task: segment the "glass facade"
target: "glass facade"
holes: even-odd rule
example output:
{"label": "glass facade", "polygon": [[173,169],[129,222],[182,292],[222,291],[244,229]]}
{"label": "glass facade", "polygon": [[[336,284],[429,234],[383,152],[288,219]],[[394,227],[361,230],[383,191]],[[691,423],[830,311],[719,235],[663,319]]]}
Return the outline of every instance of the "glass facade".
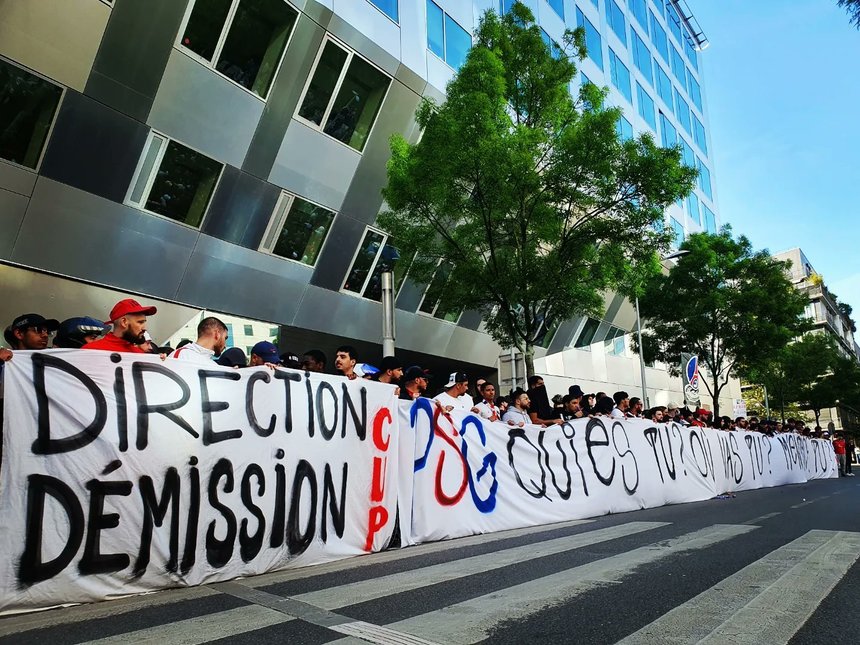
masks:
{"label": "glass facade", "polygon": [[655,132],[657,129],[655,113],[654,101],[645,89],[638,82],[636,83],[637,93],[638,113]]}
{"label": "glass facade", "polygon": [[190,13],[181,39],[181,45],[211,65],[226,77],[263,98],[267,96],[298,17],[296,10],[282,0],[240,0],[231,13],[232,0],[197,0]]}
{"label": "glass facade", "polygon": [[331,40],[327,39],[298,110],[298,115],[330,136],[359,151],[363,148],[390,84],[390,78],[360,57],[356,56]]}
{"label": "glass facade", "polygon": [[602,42],[600,34],[588,18],[585,17],[581,10],[577,9],[577,27],[584,27],[587,52],[588,57],[602,70],[604,69],[603,59]]}
{"label": "glass facade", "polygon": [[611,48],[609,48],[610,75],[612,83],[627,100],[632,105],[632,92],[630,74],[629,69],[623,64],[619,58]]}
{"label": "glass facade", "polygon": [[631,28],[631,36],[632,52],[634,63],[639,71],[648,82],[653,85],[653,80],[651,56],[650,51],[644,41],[638,34],[635,29]]}
{"label": "glass facade", "polygon": [[455,69],[459,69],[465,60],[472,43],[471,35],[450,16],[431,0],[427,0],[427,48]]}
{"label": "glass facade", "polygon": [[677,132],[675,128],[663,113],[661,111],[659,115],[661,144],[664,147],[671,147],[677,145]]}
{"label": "glass facade", "polygon": [[666,32],[665,31],[654,14],[649,11],[651,30],[651,38],[656,50],[667,64],[669,63],[668,41]]}
{"label": "glass facade", "polygon": [[48,134],[63,93],[60,87],[15,65],[0,60],[0,158],[36,170],[47,140]]}
{"label": "glass facade", "polygon": [[658,94],[669,109],[670,112],[674,114],[673,89],[671,80],[660,64],[655,63],[656,75],[656,86]]}
{"label": "glass facade", "polygon": [[368,0],[395,22],[399,21],[398,0]]}
{"label": "glass facade", "polygon": [[626,19],[623,11],[616,0],[606,0],[607,4],[607,19],[610,27],[622,43],[627,47]]}

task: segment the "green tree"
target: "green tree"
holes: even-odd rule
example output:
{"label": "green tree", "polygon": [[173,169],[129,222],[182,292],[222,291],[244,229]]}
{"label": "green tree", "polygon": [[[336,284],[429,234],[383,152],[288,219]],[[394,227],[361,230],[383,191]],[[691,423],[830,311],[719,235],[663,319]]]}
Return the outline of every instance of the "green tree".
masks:
{"label": "green tree", "polygon": [[[783,422],[785,422],[786,410],[798,405],[805,409],[810,409],[808,403],[811,397],[812,388],[831,373],[840,355],[832,339],[827,334],[806,334],[799,341],[788,344],[773,355],[770,359],[750,368],[746,377],[767,387],[772,405],[780,409]],[[816,393],[814,398],[820,398],[826,393],[822,391]],[[815,417],[818,424],[819,410]]]}
{"label": "green tree", "polygon": [[532,375],[534,346],[553,325],[580,313],[601,314],[602,291],[629,281],[629,275],[657,271],[653,253],[666,249],[671,235],[661,228],[665,208],[691,191],[697,172],[681,164],[680,148],[660,149],[649,134],[621,142],[616,130],[622,110],[604,106],[606,91],[588,83],[571,96],[572,83],[577,85],[575,61],[585,56],[584,31],[568,32],[560,49],[550,52],[530,11],[519,2],[501,19],[492,10],[483,15],[467,60],[448,86],[444,105],[425,100],[415,116],[424,134],[414,146],[395,134],[384,195],[390,210],[378,219],[407,257],[414,257],[409,276],[418,283],[430,283],[437,271],[446,275],[440,305],[446,311],[466,308],[480,310],[489,333],[501,345],[521,350]]}
{"label": "green tree", "polygon": [[837,406],[840,402],[850,404],[856,401],[860,392],[860,368],[855,358],[842,356],[833,345],[832,363],[829,372],[812,381],[807,382],[800,390],[799,401],[802,406],[812,410],[815,416],[816,425],[820,425],[821,410]]}
{"label": "green tree", "polygon": [[860,30],[860,0],[838,0],[838,6],[845,8],[849,16],[851,23]]}
{"label": "green tree", "polygon": [[733,238],[731,228],[727,226],[718,234],[693,234],[680,248],[688,252],[667,275],[659,274],[650,281],[640,302],[640,311],[648,327],[643,333],[646,358],[667,363],[673,373],[678,374],[679,359],[681,352],[696,354],[705,372],[701,379],[712,399],[714,414],[719,416],[719,395],[732,376],[744,376],[757,366],[767,363],[803,329],[805,322],[801,318],[807,299],[793,288],[787,277],[787,263],[776,261],[764,251],[755,252],[746,237]]}

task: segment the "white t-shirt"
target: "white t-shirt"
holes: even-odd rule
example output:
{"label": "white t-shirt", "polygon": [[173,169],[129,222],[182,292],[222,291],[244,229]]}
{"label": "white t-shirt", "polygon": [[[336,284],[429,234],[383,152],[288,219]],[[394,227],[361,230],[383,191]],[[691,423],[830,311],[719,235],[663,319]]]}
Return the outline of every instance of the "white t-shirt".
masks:
{"label": "white t-shirt", "polygon": [[195,342],[193,342],[173,351],[168,357],[186,361],[210,366],[214,364],[214,351],[201,346]]}
{"label": "white t-shirt", "polygon": [[627,418],[625,414],[616,406],[617,407],[614,407],[610,415],[611,419],[612,418],[624,419]]}
{"label": "white t-shirt", "polygon": [[450,395],[446,390],[434,397],[434,401],[438,401],[443,408],[450,407],[454,409],[470,410],[473,406],[471,397],[465,396],[458,397],[456,398]]}
{"label": "white t-shirt", "polygon": [[494,419],[499,421],[501,413],[500,408],[493,403],[491,403],[484,400],[473,406],[478,409],[481,417],[485,419]]}

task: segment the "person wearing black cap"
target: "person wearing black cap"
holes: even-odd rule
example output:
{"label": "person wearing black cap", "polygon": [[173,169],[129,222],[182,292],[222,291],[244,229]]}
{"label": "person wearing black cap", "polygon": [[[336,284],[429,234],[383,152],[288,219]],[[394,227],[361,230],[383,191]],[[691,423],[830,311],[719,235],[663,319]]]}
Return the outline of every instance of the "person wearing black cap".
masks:
{"label": "person wearing black cap", "polygon": [[39,314],[32,313],[19,316],[14,320],[8,329],[9,333],[5,335],[6,339],[10,344],[12,350],[43,350],[47,348],[50,334],[58,329],[60,323],[55,319],[46,319]]}
{"label": "person wearing black cap", "polygon": [[416,365],[414,365],[405,370],[402,379],[402,386],[400,390],[399,398],[406,400],[413,400],[423,395],[427,388],[429,380],[431,376],[427,371]]}
{"label": "person wearing black cap", "polygon": [[232,347],[225,350],[216,361],[216,363],[222,366],[235,368],[237,369],[247,367],[248,363],[248,360],[243,350],[237,347]]}
{"label": "person wearing black cap", "polygon": [[146,353],[141,346],[147,341],[145,336],[147,317],[157,313],[157,308],[153,306],[144,306],[135,300],[128,298],[117,303],[110,312],[110,319],[104,324],[113,324],[112,331],[102,338],[86,344],[82,349],[91,349],[115,352],[136,353]]}
{"label": "person wearing black cap", "polygon": [[402,363],[395,356],[387,356],[382,359],[380,365],[379,372],[374,376],[374,380],[382,383],[391,384],[398,384],[403,375]]}

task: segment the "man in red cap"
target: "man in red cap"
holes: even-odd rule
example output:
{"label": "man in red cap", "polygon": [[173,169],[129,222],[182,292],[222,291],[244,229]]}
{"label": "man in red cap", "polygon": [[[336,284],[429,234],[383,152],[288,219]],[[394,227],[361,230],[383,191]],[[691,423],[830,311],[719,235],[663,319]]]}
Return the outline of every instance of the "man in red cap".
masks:
{"label": "man in red cap", "polygon": [[153,306],[145,307],[135,300],[129,298],[118,302],[110,312],[110,320],[105,323],[113,325],[112,331],[100,339],[84,345],[82,349],[94,349],[115,352],[140,353],[146,353],[141,346],[145,343],[146,321],[147,316],[154,315],[158,310]]}

